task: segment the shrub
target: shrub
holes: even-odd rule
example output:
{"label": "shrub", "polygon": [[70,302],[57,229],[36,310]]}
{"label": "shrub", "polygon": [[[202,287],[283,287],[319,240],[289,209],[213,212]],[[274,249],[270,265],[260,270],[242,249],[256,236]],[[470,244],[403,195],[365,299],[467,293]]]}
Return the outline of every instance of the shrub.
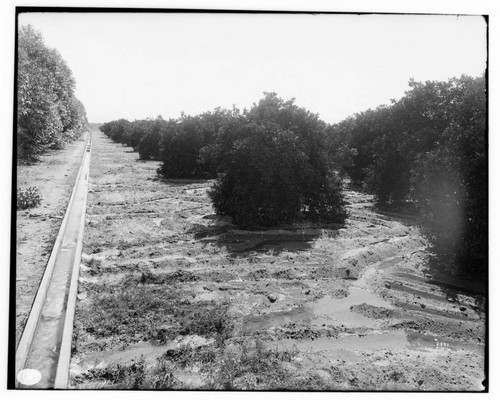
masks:
{"label": "shrub", "polygon": [[36,207],[40,205],[42,200],[37,187],[30,187],[25,190],[17,190],[17,208],[22,210]]}

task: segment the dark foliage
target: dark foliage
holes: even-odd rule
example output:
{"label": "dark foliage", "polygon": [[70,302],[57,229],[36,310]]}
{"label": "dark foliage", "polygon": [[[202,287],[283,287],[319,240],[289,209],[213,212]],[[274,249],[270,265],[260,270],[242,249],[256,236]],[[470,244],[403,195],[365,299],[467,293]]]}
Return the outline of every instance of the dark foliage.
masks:
{"label": "dark foliage", "polygon": [[144,160],[160,160],[160,154],[161,138],[165,131],[167,131],[169,125],[175,123],[175,121],[165,121],[161,118],[157,118],[157,119],[148,125],[148,129],[145,135],[139,140],[138,150],[140,158]]}
{"label": "dark foliage", "polygon": [[170,125],[169,128],[162,137],[161,152],[160,157],[162,164],[158,171],[162,175],[167,178],[214,178],[216,175],[216,161],[208,157],[203,157],[203,149],[212,144],[218,131],[225,125],[230,115],[229,111],[221,109],[217,109],[212,112],[208,112],[195,116],[182,116],[175,125]]}
{"label": "dark foliage", "polygon": [[217,213],[230,215],[239,226],[263,225],[270,226],[293,222],[304,218],[319,222],[343,222],[346,216],[340,178],[331,171],[325,133],[326,124],[315,115],[295,105],[293,100],[285,102],[273,93],[269,93],[250,110],[242,113],[237,109],[227,110],[219,108],[196,116],[182,115],[179,120],[162,121],[162,119],[130,122],[123,119],[104,124],[99,128],[113,140],[138,148],[141,159],[158,159],[162,162],[157,172],[166,178],[217,178],[210,195]]}
{"label": "dark foliage", "polygon": [[486,135],[486,103],[484,93],[484,79],[462,78],[454,88],[456,113],[448,126],[437,139],[435,147],[430,151],[418,155],[412,170],[412,187],[411,196],[417,203],[422,212],[425,224],[443,258],[458,256],[460,263],[467,271],[480,274],[486,271],[488,256],[488,177]]}
{"label": "dark foliage", "polygon": [[410,82],[410,89],[401,100],[375,110],[368,110],[329,128],[329,141],[331,146],[342,149],[334,160],[338,168],[350,176],[353,181],[361,182],[376,195],[380,204],[394,204],[402,202],[413,202],[421,212],[423,224],[437,251],[445,258],[454,259],[467,270],[484,270],[487,263],[487,195],[486,114],[485,79],[463,76],[444,82]]}
{"label": "dark foliage", "polygon": [[87,128],[87,120],[85,110],[81,102],[75,98],[74,93],[75,82],[70,69],[57,51],[46,46],[40,34],[29,25],[20,28],[18,36],[18,66],[17,127],[17,155],[19,160],[28,161],[35,161],[45,150],[61,148],[65,143],[73,140],[80,136],[81,132]]}
{"label": "dark foliage", "polygon": [[121,120],[111,121],[104,124],[99,129],[114,141],[116,142],[126,144],[126,132],[129,133],[131,132],[130,129],[131,122],[125,119],[119,119]]}
{"label": "dark foliage", "polygon": [[285,102],[273,93],[267,93],[263,99],[249,111],[240,116],[234,112],[226,127],[220,130],[214,143],[205,152],[204,156],[213,160],[218,167],[219,176],[210,194],[214,207],[219,214],[231,215],[237,225],[244,226],[258,225],[271,226],[293,222],[304,218],[324,222],[343,222],[346,216],[340,182],[329,168],[324,132],[325,125],[317,116],[295,105],[293,100]]}

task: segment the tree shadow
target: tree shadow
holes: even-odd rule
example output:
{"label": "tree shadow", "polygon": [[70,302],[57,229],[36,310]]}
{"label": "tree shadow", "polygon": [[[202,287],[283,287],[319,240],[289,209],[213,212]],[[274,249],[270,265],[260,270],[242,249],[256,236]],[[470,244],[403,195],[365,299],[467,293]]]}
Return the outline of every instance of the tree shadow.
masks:
{"label": "tree shadow", "polygon": [[204,184],[210,181],[210,179],[194,178],[166,178],[159,176],[158,181],[162,182],[171,186],[186,186],[192,184]]}
{"label": "tree shadow", "polygon": [[135,161],[139,163],[160,163],[160,160],[150,159],[143,159],[139,157]]}
{"label": "tree shadow", "polygon": [[[211,226],[196,226],[188,233],[193,233],[196,240],[200,240],[207,243],[211,243],[228,252],[230,258],[247,258],[258,255],[263,255],[276,256],[286,252],[295,253],[310,250],[314,243],[318,238],[326,236],[334,238],[338,236],[338,231],[343,225],[335,224],[321,225],[309,223],[298,226],[275,227],[271,228],[259,227],[248,229],[243,229],[231,224],[221,224],[218,220]],[[210,218],[214,216],[207,216]]]}
{"label": "tree shadow", "polygon": [[[443,291],[450,302],[460,303],[459,295],[465,295],[473,298],[475,303],[472,307],[474,311],[484,312],[485,308],[488,285],[486,275],[482,273],[467,272],[456,264],[448,259],[443,259],[443,256],[437,256],[435,253],[429,257],[425,272],[425,276],[428,283],[438,286]],[[432,251],[436,248],[430,245],[429,250]]]}
{"label": "tree shadow", "polygon": [[[486,268],[474,268],[474,261],[468,260],[461,260],[452,253],[443,251],[443,248],[433,242],[432,238],[428,238],[429,244],[426,250],[429,254],[424,268],[425,277],[424,281],[440,288],[450,302],[461,304],[459,295],[464,295],[473,298],[475,304],[472,308],[476,311],[484,312],[487,292],[487,277]],[[384,218],[392,221],[396,221],[406,226],[414,226],[423,227],[421,217],[416,207],[412,204],[408,202],[402,202],[390,205],[378,204],[374,204],[373,211]]]}
{"label": "tree shadow", "polygon": [[[205,184],[214,180],[212,179],[206,179],[196,178],[198,179],[190,178],[165,178],[158,174],[155,175],[155,176],[147,178],[150,180],[163,183],[169,186],[175,187],[179,187],[188,186],[194,184]],[[135,162],[150,163],[158,163],[158,160],[140,160],[140,159]]]}
{"label": "tree shadow", "polygon": [[[475,294],[485,294],[486,292],[487,281],[485,275],[481,273],[467,272],[447,260],[442,261],[441,257],[435,255],[428,258],[427,271],[428,275],[432,276],[432,280],[436,282],[442,282],[443,285],[452,288],[457,288],[464,292]],[[429,250],[434,251],[434,248],[430,245]]]}
{"label": "tree shadow", "polygon": [[389,204],[375,203],[373,207],[373,211],[382,216],[386,219],[392,221],[396,221],[406,226],[412,226],[419,225],[420,221],[420,215],[417,209],[413,205],[406,202],[399,202],[401,203]]}

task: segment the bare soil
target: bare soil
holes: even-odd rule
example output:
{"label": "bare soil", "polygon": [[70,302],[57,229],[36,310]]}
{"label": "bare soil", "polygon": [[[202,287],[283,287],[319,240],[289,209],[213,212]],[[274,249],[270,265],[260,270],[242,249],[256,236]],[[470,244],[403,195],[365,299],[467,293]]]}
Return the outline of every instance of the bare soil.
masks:
{"label": "bare soil", "polygon": [[433,270],[427,244],[411,216],[377,212],[371,196],[345,187],[350,215],[345,225],[301,225],[249,231],[236,228],[229,218],[216,217],[207,195],[211,181],[165,180],[155,175],[159,163],[140,161],[136,153],[98,133],[94,133],[87,214],[71,368],[71,386],[78,388],[266,389],[321,390],[399,390],[478,391],[483,389],[485,348],[484,288],[461,283]]}
{"label": "bare soil", "polygon": [[85,149],[88,131],[79,139],[60,150],[49,151],[41,157],[40,161],[32,165],[17,165],[17,187],[24,190],[29,187],[37,187],[42,199],[40,206],[25,210],[18,210],[16,216],[16,347],[20,339],[33,302],[50,255],[68,204]]}

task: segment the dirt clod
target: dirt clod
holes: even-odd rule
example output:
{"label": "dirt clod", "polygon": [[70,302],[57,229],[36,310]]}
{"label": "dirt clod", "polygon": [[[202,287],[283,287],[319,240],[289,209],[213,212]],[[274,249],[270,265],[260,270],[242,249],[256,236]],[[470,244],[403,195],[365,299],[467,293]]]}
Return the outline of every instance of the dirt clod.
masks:
{"label": "dirt clod", "polygon": [[269,294],[267,297],[270,302],[273,303],[277,301],[278,298],[279,297],[274,294]]}

